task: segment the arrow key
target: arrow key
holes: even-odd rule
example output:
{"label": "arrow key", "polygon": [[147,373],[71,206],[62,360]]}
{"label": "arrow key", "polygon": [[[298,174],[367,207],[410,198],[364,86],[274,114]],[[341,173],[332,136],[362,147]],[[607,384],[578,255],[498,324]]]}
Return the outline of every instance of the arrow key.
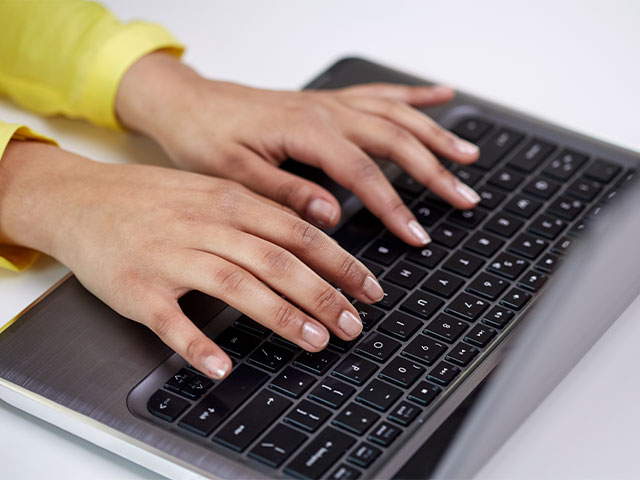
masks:
{"label": "arrow key", "polygon": [[148,411],[153,415],[169,422],[173,422],[186,408],[190,406],[189,402],[163,390],[159,390],[152,395],[147,404]]}

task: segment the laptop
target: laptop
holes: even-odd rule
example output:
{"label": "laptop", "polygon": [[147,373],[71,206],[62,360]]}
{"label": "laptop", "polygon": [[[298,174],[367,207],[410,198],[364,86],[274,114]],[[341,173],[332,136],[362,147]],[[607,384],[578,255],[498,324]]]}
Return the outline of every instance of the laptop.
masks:
{"label": "laptop", "polygon": [[[230,377],[215,383],[190,366],[141,325],[122,318],[85,290],[71,275],[31,306],[0,337],[0,399],[168,477],[247,478],[463,478],[472,476],[640,292],[639,275],[624,267],[638,264],[633,203],[639,204],[633,180],[639,155],[572,132],[461,92],[452,103],[424,110],[444,126],[481,147],[481,158],[471,166],[444,164],[482,196],[480,206],[468,212],[452,209],[387,160],[376,160],[434,240],[424,248],[411,248],[395,240],[358,200],[319,171],[290,161],[284,167],[325,186],[340,200],[344,213],[341,223],[329,232],[343,247],[362,260],[381,281],[386,298],[372,306],[354,302],[365,327],[361,337],[349,343],[333,337],[326,350],[311,355],[216,299],[192,291],[179,302],[185,313],[235,360]],[[309,88],[337,88],[364,82],[430,83],[363,59],[347,58],[336,63],[310,83]],[[508,351],[512,351],[496,374],[491,374]]]}

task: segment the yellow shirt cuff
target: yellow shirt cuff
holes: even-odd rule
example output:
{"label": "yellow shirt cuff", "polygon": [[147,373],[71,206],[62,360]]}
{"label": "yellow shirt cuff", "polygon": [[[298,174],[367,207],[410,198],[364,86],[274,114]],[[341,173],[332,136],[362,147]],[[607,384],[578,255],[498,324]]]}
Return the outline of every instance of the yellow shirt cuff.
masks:
{"label": "yellow shirt cuff", "polygon": [[[38,252],[24,247],[4,245],[0,245],[0,268],[18,272],[27,268],[33,264],[38,256]],[[56,141],[34,131],[25,126],[16,124],[7,124],[0,121],[0,162],[9,140],[35,140],[57,145]]]}

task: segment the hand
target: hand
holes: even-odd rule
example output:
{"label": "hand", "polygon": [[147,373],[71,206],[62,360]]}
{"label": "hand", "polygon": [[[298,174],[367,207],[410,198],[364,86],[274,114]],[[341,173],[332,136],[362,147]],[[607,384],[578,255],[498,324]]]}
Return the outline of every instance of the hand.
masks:
{"label": "hand", "polygon": [[409,244],[417,246],[428,243],[429,237],[368,154],[389,157],[425,186],[458,208],[471,208],[480,200],[477,194],[443,167],[431,151],[463,164],[477,160],[478,148],[443,129],[408,104],[424,106],[446,102],[452,98],[453,90],[443,87],[414,87],[374,84],[329,91],[278,92],[255,89],[229,83],[206,80],[171,56],[158,51],[141,59],[125,74],[116,99],[116,112],[123,123],[156,139],[179,167],[232,179],[259,193],[293,209],[304,218],[322,227],[331,227],[339,221],[340,205],[329,192],[315,184],[277,168],[288,157],[322,169],[339,184],[354,192],[371,211],[394,233]]}
{"label": "hand", "polygon": [[0,166],[0,242],[35,248],[53,256],[68,266],[88,289],[119,313],[148,326],[168,345],[194,366],[214,378],[222,378],[232,367],[229,358],[182,313],[176,301],[189,290],[197,290],[222,300],[308,351],[318,351],[325,347],[329,339],[328,329],[342,339],[351,340],[360,334],[362,326],[355,308],[328,281],[332,282],[357,299],[370,303],[381,300],[383,293],[373,274],[320,230],[276,204],[231,181],[159,167],[103,164],[93,162],[55,147],[38,143],[12,141],[6,151]]}

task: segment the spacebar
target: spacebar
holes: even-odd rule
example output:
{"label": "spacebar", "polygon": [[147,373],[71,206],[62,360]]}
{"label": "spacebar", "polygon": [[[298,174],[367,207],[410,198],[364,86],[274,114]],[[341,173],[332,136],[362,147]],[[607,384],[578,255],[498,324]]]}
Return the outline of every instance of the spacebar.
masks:
{"label": "spacebar", "polygon": [[245,364],[241,364],[216,388],[197,405],[190,410],[179,423],[179,426],[203,436],[207,436],[231,413],[259,388],[270,376]]}

